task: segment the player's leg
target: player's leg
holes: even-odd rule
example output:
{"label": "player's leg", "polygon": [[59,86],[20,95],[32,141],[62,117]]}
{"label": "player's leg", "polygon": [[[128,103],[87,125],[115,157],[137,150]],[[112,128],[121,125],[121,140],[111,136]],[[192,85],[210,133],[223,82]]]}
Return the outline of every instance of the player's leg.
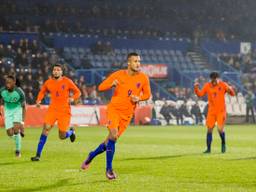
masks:
{"label": "player's leg", "polygon": [[95,157],[100,154],[106,151],[106,143],[105,141],[101,143],[101,145],[100,143],[98,147],[96,147],[96,149],[90,152],[87,157],[84,161],[81,166],[81,169],[85,170],[88,169],[90,164]]}
{"label": "player's leg", "polygon": [[58,115],[58,122],[59,134],[59,138],[63,140],[64,139],[70,138],[70,141],[73,142],[75,141],[76,137],[75,133],[75,129],[72,127],[68,130],[70,123],[71,115],[69,114],[64,114],[62,113]]}
{"label": "player's leg", "polygon": [[250,120],[249,116],[249,112],[250,108],[246,105],[246,123],[249,123],[249,118]]}
{"label": "player's leg", "polygon": [[[84,162],[82,163],[81,168],[81,169],[85,170],[88,169],[90,164],[95,157],[100,154],[106,151],[106,147],[108,142],[109,136],[110,138],[109,133],[108,135],[104,142],[100,144],[96,148],[96,149],[90,152]],[[118,127],[119,121],[119,117],[118,113],[114,113],[116,112],[109,108],[108,108],[107,112],[108,126],[107,124],[108,128],[112,127],[110,128]]]}
{"label": "player's leg", "polygon": [[106,144],[106,177],[111,180],[116,178],[116,175],[113,170],[112,164],[115,152],[115,145],[118,138],[118,128],[109,128],[109,133]]}
{"label": "player's leg", "polygon": [[25,137],[25,131],[24,126],[24,122],[21,122],[19,127],[20,133],[20,134],[22,138]]}
{"label": "player's leg", "polygon": [[222,113],[218,115],[217,120],[217,124],[219,135],[221,139],[221,152],[224,153],[226,152],[226,143],[225,132],[224,127],[226,119],[226,113]]}
{"label": "player's leg", "polygon": [[203,153],[211,153],[211,149],[212,137],[212,132],[215,125],[216,120],[216,116],[212,114],[209,114],[208,112],[206,122],[207,129],[206,142],[207,148],[205,152]]}
{"label": "player's leg", "polygon": [[132,116],[122,115],[120,115],[119,126],[118,124],[118,129],[115,128],[109,129],[109,134],[106,152],[106,158],[107,162],[106,173],[107,178],[111,180],[114,179],[116,179],[117,176],[113,170],[112,165],[113,158],[115,153],[115,144],[117,140],[124,132],[128,126],[131,120]]}
{"label": "player's leg", "polygon": [[15,150],[15,153],[17,157],[21,157],[21,139],[20,130],[21,124],[19,122],[15,122],[14,124],[13,131],[13,136],[15,143],[15,148],[16,146]]}
{"label": "player's leg", "polygon": [[31,158],[32,161],[39,161],[41,156],[42,151],[47,140],[48,135],[50,131],[53,127],[56,120],[56,118],[54,114],[48,111],[45,118],[45,122],[44,123],[42,132],[40,136],[37,148],[36,156],[32,157]]}
{"label": "player's leg", "polygon": [[15,136],[14,129],[14,111],[7,111],[6,109],[5,114],[6,114],[5,117],[5,126],[7,135],[11,138],[14,139],[16,148],[15,149],[15,153],[17,157],[20,157],[20,139],[17,134]]}
{"label": "player's leg", "polygon": [[15,142],[16,149],[15,153],[17,157],[20,157],[21,155],[21,136],[20,132],[21,128],[23,125],[21,124],[22,120],[22,108],[19,108],[15,109],[15,110],[13,114],[13,120],[14,124],[13,122],[14,137],[13,135]]}
{"label": "player's leg", "polygon": [[15,141],[15,153],[16,157],[20,157],[21,155],[20,150],[18,150],[19,148],[18,143],[20,142],[17,142],[17,138],[15,134],[14,136],[14,128],[11,127],[7,129],[6,130],[7,135]]}
{"label": "player's leg", "polygon": [[47,140],[48,135],[50,131],[53,127],[53,125],[49,125],[45,123],[44,123],[42,132],[40,136],[37,148],[36,156],[32,157],[31,158],[32,161],[39,161],[41,156],[42,151]]}
{"label": "player's leg", "polygon": [[251,107],[252,117],[253,123],[255,123],[255,118],[254,111],[254,107]]}
{"label": "player's leg", "polygon": [[[109,119],[108,126],[109,134],[105,142],[106,144],[106,176],[109,180],[116,179],[117,176],[113,170],[112,164],[115,152],[115,145],[118,138],[121,134],[121,132],[119,135],[119,131],[120,127],[123,127],[122,122],[124,118],[123,117],[127,118],[127,116],[123,116],[120,112],[121,111],[111,110],[111,108],[108,112],[108,121]],[[122,132],[123,132],[125,128],[121,131]]]}
{"label": "player's leg", "polygon": [[132,118],[132,116],[126,116],[126,117],[121,119],[119,124],[118,131],[118,138],[121,136],[129,125]]}

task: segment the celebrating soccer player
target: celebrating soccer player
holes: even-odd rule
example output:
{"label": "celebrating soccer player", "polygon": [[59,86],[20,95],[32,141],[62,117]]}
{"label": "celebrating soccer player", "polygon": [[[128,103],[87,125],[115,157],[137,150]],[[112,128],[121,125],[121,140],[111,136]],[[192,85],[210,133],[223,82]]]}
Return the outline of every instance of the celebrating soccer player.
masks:
{"label": "celebrating soccer player", "polygon": [[[71,110],[70,103],[75,101],[80,97],[81,93],[77,86],[73,82],[72,80],[64,76],[63,75],[63,66],[60,64],[54,64],[52,71],[52,78],[48,79],[43,85],[39,93],[37,98],[36,105],[39,107],[46,93],[50,93],[51,99],[50,105],[49,105],[47,113],[45,117],[42,133],[40,137],[37,149],[36,156],[30,158],[33,161],[39,161],[40,159],[41,153],[45,144],[48,135],[50,131],[53,127],[56,121],[59,129],[59,138],[62,139],[70,138],[71,142],[74,142],[76,137],[75,132],[73,128],[68,129],[70,124]],[[69,96],[71,92],[73,92],[73,96]]]}
{"label": "celebrating soccer player", "polygon": [[151,95],[150,85],[148,77],[144,73],[140,72],[140,56],[136,53],[130,53],[127,58],[128,62],[128,70],[119,70],[113,73],[100,84],[98,88],[100,92],[101,91],[110,90],[108,89],[114,88],[115,90],[111,100],[107,107],[107,115],[108,125],[107,125],[109,133],[105,141],[98,146],[95,150],[90,152],[86,160],[82,164],[81,168],[85,170],[89,167],[89,165],[92,161],[97,155],[106,151],[106,177],[111,180],[116,178],[116,175],[113,170],[112,165],[112,161],[114,156],[115,150],[115,145],[117,140],[125,130],[129,124],[134,112],[136,105],[139,101],[143,101],[149,99]]}
{"label": "celebrating soccer player", "polygon": [[207,94],[208,98],[208,112],[206,121],[207,131],[207,137],[206,141],[207,145],[207,150],[203,153],[211,153],[212,132],[216,122],[217,122],[218,131],[220,136],[222,145],[221,146],[221,152],[224,153],[226,152],[225,136],[224,127],[226,119],[225,93],[226,94],[227,93],[234,97],[235,93],[235,92],[233,88],[226,83],[220,80],[219,78],[219,74],[216,72],[211,72],[210,77],[211,81],[204,84],[204,85],[201,91],[199,88],[199,83],[195,81],[194,88],[194,92],[195,92],[197,96],[201,97]]}
{"label": "celebrating soccer player", "polygon": [[[16,80],[15,76],[9,74],[6,78],[5,87],[1,88],[0,91],[0,98],[4,103],[4,113],[5,127],[7,131],[7,135],[13,138],[15,141],[16,148],[15,153],[17,157],[21,157],[21,134],[23,135],[20,130],[24,130],[23,129],[25,114],[25,97],[24,93],[21,88],[16,86]],[[0,115],[2,115],[1,112]]]}

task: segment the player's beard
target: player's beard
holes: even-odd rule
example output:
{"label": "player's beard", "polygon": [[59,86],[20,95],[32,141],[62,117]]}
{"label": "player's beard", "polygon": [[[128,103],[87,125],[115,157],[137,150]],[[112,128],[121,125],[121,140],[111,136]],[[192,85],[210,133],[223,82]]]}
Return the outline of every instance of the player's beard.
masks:
{"label": "player's beard", "polygon": [[54,76],[54,79],[58,80],[61,76]]}
{"label": "player's beard", "polygon": [[14,87],[7,87],[5,88],[9,91],[7,92],[12,92],[14,89]]}
{"label": "player's beard", "polygon": [[53,78],[57,80],[61,78],[62,75],[57,73],[58,74],[52,74]]}
{"label": "player's beard", "polygon": [[135,73],[140,71],[140,68],[131,68],[131,71]]}
{"label": "player's beard", "polygon": [[213,86],[214,84],[214,86],[218,84],[218,80],[216,79],[217,80],[212,80],[211,82]]}

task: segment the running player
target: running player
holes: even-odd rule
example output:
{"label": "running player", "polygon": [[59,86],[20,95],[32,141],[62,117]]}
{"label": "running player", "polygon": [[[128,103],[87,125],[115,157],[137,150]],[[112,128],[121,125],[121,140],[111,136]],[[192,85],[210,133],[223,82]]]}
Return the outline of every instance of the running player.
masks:
{"label": "running player", "polygon": [[[1,88],[0,91],[0,99],[3,101],[4,105],[4,116],[5,126],[7,133],[8,136],[12,137],[15,141],[16,148],[15,153],[17,157],[21,157],[21,135],[20,130],[23,129],[26,108],[25,110],[25,95],[22,89],[21,88],[16,86],[16,80],[15,76],[9,74],[6,78],[5,87]],[[0,115],[2,115],[1,112]]]}
{"label": "running player", "polygon": [[211,153],[212,132],[215,125],[217,123],[218,130],[221,140],[222,143],[221,148],[221,152],[224,153],[226,152],[225,135],[224,127],[226,119],[226,115],[225,94],[227,93],[234,97],[235,93],[235,92],[233,88],[226,83],[220,80],[219,78],[219,74],[216,72],[211,72],[210,77],[211,81],[204,84],[204,85],[201,91],[199,88],[199,83],[196,81],[194,85],[194,92],[195,92],[197,96],[201,97],[207,94],[208,98],[208,112],[206,121],[207,131],[207,137],[206,141],[207,145],[207,149],[204,153]]}
{"label": "running player", "polygon": [[[76,138],[74,128],[70,128],[70,130],[68,130],[70,123],[71,114],[71,110],[70,103],[75,101],[80,97],[81,93],[77,86],[73,82],[72,80],[64,76],[63,75],[63,68],[61,64],[55,64],[52,69],[52,78],[48,79],[43,85],[38,95],[36,103],[37,106],[40,107],[41,102],[47,92],[50,93],[51,100],[44,122],[42,133],[40,137],[37,149],[36,156],[30,158],[33,161],[39,161],[45,143],[48,135],[50,131],[53,127],[56,121],[59,129],[59,139],[65,139],[70,137],[71,142],[74,142]],[[70,96],[71,92],[73,92],[73,96]]]}
{"label": "running player", "polygon": [[94,157],[103,152],[106,151],[106,177],[110,180],[115,179],[116,175],[112,168],[112,163],[115,151],[115,144],[117,140],[125,130],[129,124],[134,112],[136,105],[139,101],[143,101],[149,99],[151,95],[150,85],[148,77],[144,73],[140,72],[140,56],[136,53],[130,53],[127,58],[128,62],[128,66],[127,70],[119,70],[113,73],[101,83],[98,87],[99,91],[105,91],[110,89],[114,87],[115,89],[114,93],[110,102],[107,107],[107,115],[108,125],[107,125],[109,133],[105,141],[98,146],[95,150],[90,152],[87,158],[83,163],[81,167],[84,170],[88,168]]}

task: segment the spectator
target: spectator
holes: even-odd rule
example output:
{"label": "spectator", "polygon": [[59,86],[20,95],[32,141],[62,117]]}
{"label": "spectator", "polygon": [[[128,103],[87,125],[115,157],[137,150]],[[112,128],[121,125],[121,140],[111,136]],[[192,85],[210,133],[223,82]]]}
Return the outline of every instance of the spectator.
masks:
{"label": "spectator", "polygon": [[84,100],[88,99],[88,94],[86,84],[84,84],[80,87],[81,91],[81,95],[82,103],[86,103],[86,101]]}
{"label": "spectator", "polygon": [[36,97],[34,96],[32,92],[28,92],[27,98],[26,99],[26,103],[30,105],[34,105],[36,101]]}
{"label": "spectator", "polygon": [[252,119],[253,123],[255,123],[254,108],[254,100],[255,96],[254,95],[250,90],[246,96],[245,95],[246,109],[246,123],[249,123],[250,116],[249,112],[250,113],[251,110]]}
{"label": "spectator", "polygon": [[198,104],[198,102],[197,102],[192,106],[191,110],[191,114],[193,118],[194,116],[195,122],[196,125],[200,123],[201,124],[203,120],[202,114],[200,108]]}
{"label": "spectator", "polygon": [[171,103],[169,106],[170,106],[170,112],[172,116],[176,118],[176,124],[179,125],[180,123],[180,115],[179,111],[176,107],[176,105]]}
{"label": "spectator", "polygon": [[203,112],[203,113],[205,120],[207,118],[208,110],[208,104],[204,107]]}
{"label": "spectator", "polygon": [[180,106],[179,111],[179,116],[182,126],[184,123],[184,117],[191,117],[190,113],[189,113],[187,108],[186,101],[184,101],[184,103]]}
{"label": "spectator", "polygon": [[97,95],[96,85],[93,85],[91,88],[89,95],[89,98],[93,99],[97,99],[98,98]]}
{"label": "spectator", "polygon": [[167,123],[168,126],[169,124],[169,122],[171,118],[170,111],[171,113],[170,108],[167,102],[165,100],[165,102],[160,111],[160,114],[163,115],[163,116]]}

